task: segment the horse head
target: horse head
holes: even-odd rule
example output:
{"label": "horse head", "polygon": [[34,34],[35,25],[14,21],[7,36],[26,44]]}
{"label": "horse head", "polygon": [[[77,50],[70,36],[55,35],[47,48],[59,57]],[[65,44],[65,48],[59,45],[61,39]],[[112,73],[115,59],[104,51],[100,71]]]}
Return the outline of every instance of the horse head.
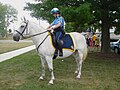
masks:
{"label": "horse head", "polygon": [[15,32],[13,34],[13,39],[14,41],[18,41],[23,38],[25,37],[23,35],[26,30],[28,26],[28,20],[25,19],[25,16],[23,20],[20,24],[20,25],[16,31],[15,29]]}

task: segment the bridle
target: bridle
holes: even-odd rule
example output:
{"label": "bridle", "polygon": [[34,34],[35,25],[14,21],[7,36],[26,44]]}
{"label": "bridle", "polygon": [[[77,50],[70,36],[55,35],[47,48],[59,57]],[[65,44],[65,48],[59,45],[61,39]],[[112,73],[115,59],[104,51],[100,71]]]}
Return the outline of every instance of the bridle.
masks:
{"label": "bridle", "polygon": [[25,31],[28,25],[28,22],[23,22],[26,24],[25,27],[24,27],[22,32],[21,32],[17,30],[14,30],[23,38],[21,39],[25,39],[36,36],[50,31],[47,30],[43,32],[31,35],[27,36],[24,36],[23,34]]}
{"label": "bridle", "polygon": [[[24,36],[23,34],[25,31],[28,25],[28,22],[23,22],[26,24],[25,27],[24,27],[22,32],[21,32],[17,30],[14,30],[23,38],[21,39],[25,39],[36,36],[47,32],[51,32],[48,30],[47,30],[43,32],[31,35],[27,36]],[[50,34],[46,34],[48,35],[41,41],[43,42],[39,42],[41,43],[37,46],[36,50],[37,48],[37,52],[39,48],[46,39]]]}
{"label": "bridle", "polygon": [[23,22],[26,24],[22,32],[21,32],[17,30],[15,30],[21,37],[22,35],[23,40],[24,39],[27,37],[23,36],[23,34],[25,31],[28,25],[28,22]]}

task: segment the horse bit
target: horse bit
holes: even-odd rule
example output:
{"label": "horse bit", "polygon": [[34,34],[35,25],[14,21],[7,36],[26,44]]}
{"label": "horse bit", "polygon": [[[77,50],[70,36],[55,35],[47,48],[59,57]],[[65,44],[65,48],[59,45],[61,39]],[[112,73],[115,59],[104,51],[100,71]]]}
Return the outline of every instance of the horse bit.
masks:
{"label": "horse bit", "polygon": [[[31,35],[27,36],[28,37],[23,36],[23,34],[25,31],[28,25],[28,22],[23,22],[26,24],[22,32],[21,32],[17,30],[14,30],[21,36],[22,36],[23,39],[25,39],[39,35],[47,32],[51,32],[48,30],[47,30],[43,32]],[[50,34],[48,34],[37,47],[37,52],[39,48],[49,35]]]}

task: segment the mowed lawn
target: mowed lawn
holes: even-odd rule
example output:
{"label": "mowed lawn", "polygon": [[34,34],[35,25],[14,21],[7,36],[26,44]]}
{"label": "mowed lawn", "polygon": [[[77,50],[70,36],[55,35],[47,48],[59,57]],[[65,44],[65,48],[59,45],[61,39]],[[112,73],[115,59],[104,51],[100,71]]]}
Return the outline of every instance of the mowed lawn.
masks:
{"label": "mowed lawn", "polygon": [[0,54],[11,51],[25,47],[32,45],[34,44],[31,42],[13,42],[15,43],[11,42],[6,42],[4,43],[0,43]]}
{"label": "mowed lawn", "polygon": [[46,69],[46,80],[42,81],[38,80],[41,73],[41,66],[39,57],[35,51],[34,50],[29,52],[11,59],[4,62],[0,63],[0,90],[120,90],[120,56],[115,54],[106,55],[94,52],[90,52],[86,60],[83,64],[81,80],[76,80],[74,72],[76,68],[76,64],[72,56],[65,59],[63,60],[65,61],[59,60],[54,60],[54,71],[56,79],[54,83],[54,85],[47,85],[49,80],[50,76],[48,69]]}

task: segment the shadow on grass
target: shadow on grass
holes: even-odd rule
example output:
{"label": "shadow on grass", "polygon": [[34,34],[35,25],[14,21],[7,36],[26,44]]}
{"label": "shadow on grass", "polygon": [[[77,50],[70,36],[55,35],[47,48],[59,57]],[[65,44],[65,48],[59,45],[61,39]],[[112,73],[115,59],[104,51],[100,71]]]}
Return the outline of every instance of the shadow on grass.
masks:
{"label": "shadow on grass", "polygon": [[51,86],[47,85],[48,82],[50,78],[50,75],[48,70],[46,67],[46,79],[43,81],[38,81],[38,79],[41,73],[41,66],[39,58],[35,51],[30,51],[32,52],[29,52],[11,59],[7,61],[0,63],[0,90],[119,90],[120,86],[120,63],[119,56],[117,59],[115,54],[113,58],[113,55],[114,54],[107,55],[101,54],[98,52],[90,52],[88,55],[87,60],[84,61],[82,71],[82,75],[80,80],[77,80],[76,81],[74,72],[76,68],[76,64],[72,56],[64,59],[63,61],[61,60],[54,60],[54,68],[55,78],[56,76],[55,84]]}

